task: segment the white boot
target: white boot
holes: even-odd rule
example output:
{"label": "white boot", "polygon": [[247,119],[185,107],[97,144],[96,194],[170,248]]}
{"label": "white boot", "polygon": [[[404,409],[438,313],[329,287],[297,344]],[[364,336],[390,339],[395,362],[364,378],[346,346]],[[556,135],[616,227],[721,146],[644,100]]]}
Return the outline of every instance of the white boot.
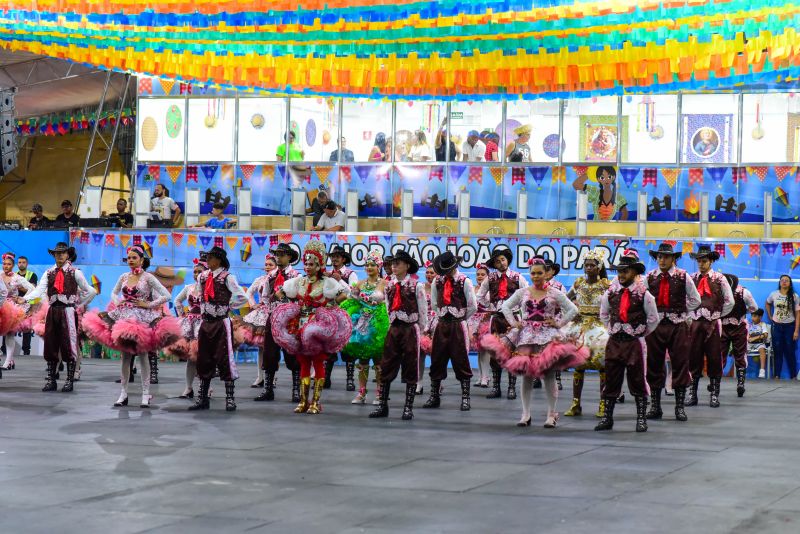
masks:
{"label": "white boot", "polygon": [[5,336],[6,354],[5,362],[2,367],[3,370],[9,370],[15,368],[15,363],[14,358],[17,348],[16,336],[9,334]]}
{"label": "white boot", "polygon": [[128,384],[130,376],[130,363],[133,356],[129,355],[123,353],[121,359],[121,391],[118,400],[114,403],[114,407],[128,406]]}
{"label": "white boot", "polygon": [[140,404],[140,408],[149,408],[152,397],[150,394],[150,372],[149,355],[145,353],[139,355],[139,362],[142,374],[142,400]]}

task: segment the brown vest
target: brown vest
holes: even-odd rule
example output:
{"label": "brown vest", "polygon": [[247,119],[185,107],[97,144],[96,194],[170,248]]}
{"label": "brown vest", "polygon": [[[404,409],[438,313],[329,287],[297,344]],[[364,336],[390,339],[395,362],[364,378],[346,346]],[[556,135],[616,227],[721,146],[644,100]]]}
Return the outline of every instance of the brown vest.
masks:
{"label": "brown vest", "polygon": [[[488,275],[489,291],[490,302],[497,302],[501,300],[498,294],[500,281],[502,276],[500,272],[494,271]],[[509,276],[507,286],[507,294],[504,300],[509,299],[520,287],[518,275],[515,277]]]}
{"label": "brown vest", "polygon": [[[627,324],[629,324],[635,329],[647,323],[647,316],[645,311],[643,293],[638,295],[632,291],[630,293],[630,304],[628,312],[628,319]],[[623,322],[619,315],[620,305],[623,289],[621,287],[616,291],[609,289],[607,294],[609,306],[609,310],[610,326]],[[629,288],[634,286],[632,284]]]}
{"label": "brown vest", "polygon": [[[232,294],[232,293],[228,288],[226,284],[226,279],[229,273],[224,271],[214,278],[214,295],[211,299],[207,299],[204,291],[204,301],[217,306],[229,306]],[[205,288],[206,277],[204,279],[201,287]],[[207,276],[211,276],[213,275],[209,272]]]}
{"label": "brown vest", "polygon": [[[64,292],[61,294],[68,296],[74,296],[78,294],[78,286],[73,269],[64,270]],[[48,281],[47,294],[48,298],[52,297],[59,294],[55,287],[54,288],[55,279],[58,269],[54,269],[48,272]]]}
{"label": "brown vest", "polygon": [[[401,285],[401,305],[399,310],[407,315],[418,313],[418,308],[416,296],[416,280],[413,279]],[[397,283],[388,282],[386,293],[387,302],[391,313],[391,308],[397,288]]]}
{"label": "brown vest", "polygon": [[461,310],[466,309],[467,305],[466,296],[464,288],[466,277],[460,276],[457,278],[452,280],[452,287],[451,300],[449,305],[444,304],[444,289],[445,277],[437,277],[435,282],[437,291],[437,305],[439,309],[449,306]]}
{"label": "brown vest", "polygon": [[687,311],[686,306],[686,294],[685,271],[677,268],[672,276],[668,276],[670,291],[670,303],[669,307],[658,305],[658,299],[661,273],[657,270],[648,274],[647,281],[649,292],[655,297],[659,313],[684,313]]}
{"label": "brown vest", "polygon": [[746,304],[744,300],[743,288],[741,286],[737,286],[736,290],[733,293],[734,300],[734,304],[733,308],[729,314],[723,318],[729,318],[742,319],[746,318],[747,309]]}
{"label": "brown vest", "polygon": [[[711,291],[711,295],[701,295],[701,301],[700,308],[704,308],[714,312],[721,312],[724,304],[724,300],[721,283],[710,276],[707,276],[709,286]],[[701,277],[700,273],[693,273],[692,278],[696,286],[699,287]]]}

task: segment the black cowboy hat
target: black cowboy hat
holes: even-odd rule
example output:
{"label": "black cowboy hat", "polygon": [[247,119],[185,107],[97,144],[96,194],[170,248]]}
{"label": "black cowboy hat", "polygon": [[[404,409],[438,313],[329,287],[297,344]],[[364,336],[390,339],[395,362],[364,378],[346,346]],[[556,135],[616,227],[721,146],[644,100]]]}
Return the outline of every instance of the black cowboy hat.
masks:
{"label": "black cowboy hat", "polygon": [[700,245],[696,253],[693,252],[689,254],[691,258],[695,260],[705,258],[709,258],[712,262],[717,261],[720,257],[719,253],[711,249],[709,245]]}
{"label": "black cowboy hat", "polygon": [[724,274],[730,286],[731,290],[732,291],[736,291],[735,290],[738,286],[739,280],[737,276],[733,274],[727,273]]}
{"label": "black cowboy hat", "polygon": [[652,250],[648,251],[652,258],[657,259],[659,254],[670,255],[674,256],[675,261],[682,256],[682,252],[678,252],[674,251],[672,244],[668,243],[661,243],[658,248],[658,250]]}
{"label": "black cowboy hat", "polygon": [[414,274],[418,272],[419,268],[419,263],[405,251],[401,250],[395,252],[391,258],[393,262],[402,261],[409,265],[408,272],[410,274]]}
{"label": "black cowboy hat", "polygon": [[638,253],[635,249],[626,249],[621,256],[618,263],[610,266],[609,269],[618,271],[623,269],[632,268],[639,274],[643,274],[646,269],[645,265],[640,260]]}
{"label": "black cowboy hat", "polygon": [[270,249],[269,252],[276,256],[282,254],[290,256],[290,263],[296,263],[299,259],[299,253],[286,243],[279,243],[274,249]]}
{"label": "black cowboy hat", "polygon": [[51,255],[55,256],[56,253],[63,252],[67,252],[69,261],[74,262],[77,258],[75,248],[70,246],[64,242],[58,242],[53,249],[48,249],[48,251]]}
{"label": "black cowboy hat", "polygon": [[500,256],[504,256],[508,260],[509,266],[513,259],[513,255],[510,249],[503,247],[498,247],[493,250],[489,260],[487,263],[490,268],[495,268],[495,262]]}
{"label": "black cowboy hat", "polygon": [[340,245],[336,244],[331,250],[328,254],[328,256],[341,255],[344,259],[344,264],[349,266],[352,262],[352,258],[350,253]]}
{"label": "black cowboy hat", "polygon": [[227,254],[224,249],[216,246],[209,250],[205,252],[207,257],[215,257],[221,260],[223,269],[228,271],[230,268],[230,263],[227,257]]}
{"label": "black cowboy hat", "polygon": [[437,275],[443,276],[460,266],[460,265],[464,258],[455,255],[449,251],[445,251],[445,252],[435,257],[432,262],[432,266]]}

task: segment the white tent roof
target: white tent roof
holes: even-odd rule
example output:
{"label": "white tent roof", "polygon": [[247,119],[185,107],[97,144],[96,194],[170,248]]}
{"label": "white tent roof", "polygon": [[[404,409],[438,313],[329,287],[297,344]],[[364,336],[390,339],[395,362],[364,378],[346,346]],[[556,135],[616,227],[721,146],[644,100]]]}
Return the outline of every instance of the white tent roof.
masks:
{"label": "white tent roof", "polygon": [[[85,66],[58,59],[41,56],[25,52],[11,52],[0,48],[0,88],[18,87],[18,91],[15,100],[17,118],[27,118],[97,105],[101,98],[107,72],[93,67]],[[123,74],[113,73],[106,100],[115,103],[123,86]]]}

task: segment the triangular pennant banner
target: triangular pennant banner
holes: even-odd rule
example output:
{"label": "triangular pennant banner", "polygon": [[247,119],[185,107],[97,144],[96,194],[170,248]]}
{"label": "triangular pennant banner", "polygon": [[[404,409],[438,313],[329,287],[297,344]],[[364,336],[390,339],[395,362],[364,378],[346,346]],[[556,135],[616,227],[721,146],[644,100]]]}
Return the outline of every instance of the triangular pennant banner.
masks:
{"label": "triangular pennant banner", "polygon": [[778,182],[782,182],[787,176],[796,172],[797,168],[796,166],[776,166],[774,168],[775,172]]}
{"label": "triangular pennant banner", "polygon": [[340,176],[343,181],[347,183],[350,183],[352,179],[352,171],[351,167],[340,167]]}
{"label": "triangular pennant banner", "polygon": [[200,240],[203,247],[206,249],[211,241],[211,237],[206,235],[202,235],[204,236],[200,236]]}
{"label": "triangular pennant banner", "polygon": [[468,183],[478,182],[478,184],[482,184],[483,176],[483,167],[470,167],[468,175]]}
{"label": "triangular pennant banner", "polygon": [[764,250],[768,253],[769,256],[773,256],[779,244],[774,242],[772,243],[763,243]]}
{"label": "triangular pennant banner", "polygon": [[127,248],[131,238],[131,237],[132,236],[123,234],[118,237],[123,248]]}
{"label": "triangular pennant banner", "polygon": [[[454,165],[449,167],[449,174],[450,178],[453,183],[457,183],[466,170],[466,166],[462,165]],[[470,171],[473,169],[471,167]]]}
{"label": "triangular pennant banner", "polygon": [[749,256],[751,257],[760,255],[760,244],[756,243],[753,243],[749,245]]}
{"label": "triangular pennant banner", "polygon": [[742,250],[744,246],[743,244],[729,244],[728,247],[735,260],[738,257]]}
{"label": "triangular pennant banner", "polygon": [[747,177],[746,169],[742,167],[735,167],[731,169],[732,179],[732,183],[736,184],[741,181],[746,183]]}
{"label": "triangular pennant banner", "polygon": [[219,165],[204,165],[199,167],[209,184],[211,182],[219,169]]}
{"label": "triangular pennant banner", "polygon": [[588,166],[573,166],[572,168],[575,173],[579,178],[582,177],[586,176],[588,170]]}
{"label": "triangular pennant banner", "polygon": [[711,167],[706,169],[708,173],[717,186],[721,187],[721,183],[728,171],[728,167]]}
{"label": "triangular pennant banner", "polygon": [[173,233],[172,235],[173,243],[176,247],[180,247],[183,239],[184,235],[183,233]]}
{"label": "triangular pennant banner", "polygon": [[225,240],[231,250],[233,250],[237,244],[239,238],[235,236],[230,236],[225,238]]}
{"label": "triangular pennant banner", "polygon": [[257,245],[261,248],[263,248],[266,242],[267,236],[263,235],[261,236],[255,236],[254,238]]}
{"label": "triangular pennant banner", "polygon": [[249,180],[251,179],[257,165],[239,165],[240,171],[245,180]]}
{"label": "triangular pennant banner", "polygon": [[269,179],[272,182],[274,182],[275,176],[276,167],[271,165],[264,165],[262,168],[262,179],[265,178]]}
{"label": "triangular pennant banner", "polygon": [[490,170],[493,179],[498,186],[502,185],[505,173],[505,167],[491,167]]}
{"label": "triangular pennant banner", "polygon": [[747,166],[747,172],[751,175],[755,174],[761,182],[764,182],[769,169],[770,168],[762,166],[760,167],[755,167]]}
{"label": "triangular pennant banner", "polygon": [[334,167],[330,166],[318,166],[314,168],[320,181],[324,185],[326,185],[328,181],[330,173],[331,173]]}
{"label": "triangular pennant banner", "polygon": [[357,174],[363,183],[366,183],[367,178],[368,178],[371,171],[371,166],[354,166]]}
{"label": "triangular pennant banner", "polygon": [[553,167],[552,171],[552,175],[551,182],[554,183],[560,182],[562,183],[566,183],[566,167]]}
{"label": "triangular pennant banner", "polygon": [[704,185],[704,170],[701,168],[693,168],[689,170],[689,174],[688,185],[691,186],[696,184],[701,186]]}
{"label": "triangular pennant banner", "polygon": [[148,234],[150,235],[145,235],[144,238],[145,242],[152,246],[155,242],[156,238],[156,234]]}
{"label": "triangular pennant banner", "polygon": [[227,164],[228,165],[221,165],[221,180],[233,181],[235,176],[234,167],[235,166]]}
{"label": "triangular pennant banner", "polygon": [[193,248],[197,246],[197,235],[193,234],[192,234],[187,237],[187,246]]}
{"label": "triangular pennant banner", "polygon": [[681,171],[676,168],[663,168],[659,170],[670,188],[674,188]]}
{"label": "triangular pennant banner", "polygon": [[536,185],[540,187],[546,175],[550,168],[551,167],[528,167],[528,172],[536,184]]}
{"label": "triangular pennant banner", "polygon": [[138,164],[137,167],[137,175],[136,173],[137,178],[141,178],[143,176],[142,175],[147,168],[147,166],[143,164]]}
{"label": "triangular pennant banner", "polygon": [[159,80],[165,95],[169,95],[174,86],[176,82],[175,80],[171,80],[163,78]]}
{"label": "triangular pennant banner", "polygon": [[629,187],[631,186],[638,176],[641,170],[640,168],[623,167],[625,168],[620,168],[620,172],[622,176],[624,183]]}
{"label": "triangular pennant banner", "polygon": [[166,170],[169,177],[172,183],[175,184],[183,170],[183,166],[166,166]]}

